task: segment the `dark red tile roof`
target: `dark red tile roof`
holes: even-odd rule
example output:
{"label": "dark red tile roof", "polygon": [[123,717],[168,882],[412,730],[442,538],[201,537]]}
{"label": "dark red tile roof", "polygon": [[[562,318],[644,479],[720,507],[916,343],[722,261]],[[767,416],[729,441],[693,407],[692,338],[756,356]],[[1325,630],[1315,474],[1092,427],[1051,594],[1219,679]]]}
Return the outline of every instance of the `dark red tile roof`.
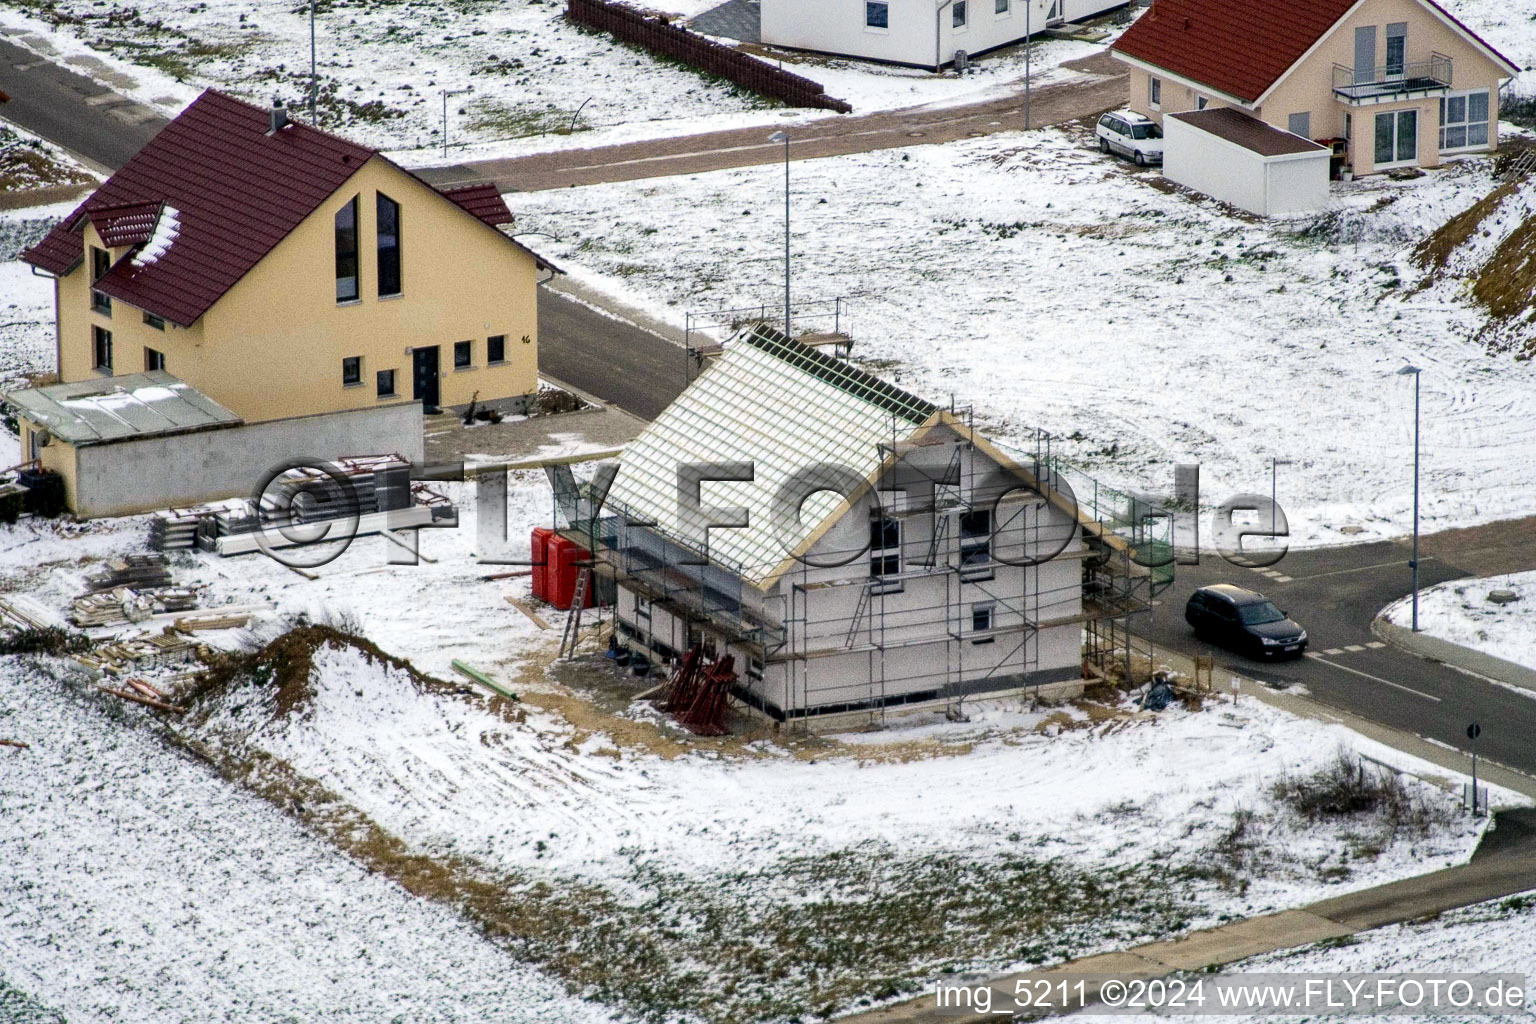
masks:
{"label": "dark red tile roof", "polygon": [[[104,293],[183,326],[191,325],[377,152],[295,121],[270,136],[270,111],[208,89],[22,258],[54,275],[67,273],[83,259],[82,231],[86,218],[123,244],[143,246],[120,259],[94,287]],[[498,212],[477,190],[473,210],[454,197],[447,197],[495,228],[490,216],[512,217],[497,195]],[[554,268],[533,253],[541,268]],[[161,237],[149,242],[158,223]]]}
{"label": "dark red tile roof", "polygon": [[497,188],[493,184],[486,183],[441,190],[444,195],[460,206],[486,223],[495,226],[512,223],[514,218]]}
{"label": "dark red tile roof", "polygon": [[110,248],[142,244],[148,241],[159,218],[162,206],[159,202],[125,204],[121,206],[94,208],[88,211],[89,219],[106,245]]}
{"label": "dark red tile roof", "polygon": [[194,322],[371,157],[374,151],[295,122],[269,137],[269,111],[211,90],[197,98],[23,259],[51,272],[62,273],[60,256],[66,242],[79,252],[82,212],[95,220],[106,211],[134,204],[174,209],[178,229],[174,241],[151,261],[120,260],[96,285],[98,290],[184,326]]}
{"label": "dark red tile roof", "polygon": [[1352,7],[1357,0],[1157,0],[1120,38],[1111,49],[1249,102],[1257,99]]}
{"label": "dark red tile roof", "polygon": [[1274,127],[1234,107],[1218,107],[1204,110],[1169,114],[1168,117],[1192,125],[1262,156],[1277,156],[1314,152],[1328,152],[1326,147]]}
{"label": "dark red tile roof", "polygon": [[[1251,103],[1259,98],[1355,5],[1356,0],[1159,0],[1120,37],[1111,49]],[[1519,69],[1431,0],[1423,1],[1515,73]]]}

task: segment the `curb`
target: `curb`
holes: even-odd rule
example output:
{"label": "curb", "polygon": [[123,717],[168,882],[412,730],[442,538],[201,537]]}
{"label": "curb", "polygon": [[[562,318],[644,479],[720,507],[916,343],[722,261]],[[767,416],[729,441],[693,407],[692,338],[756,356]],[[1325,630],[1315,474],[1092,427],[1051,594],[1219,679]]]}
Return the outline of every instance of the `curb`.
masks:
{"label": "curb", "polygon": [[1471,673],[1525,690],[1536,692],[1536,670],[1420,632],[1416,633],[1378,616],[1372,623],[1371,630],[1378,637],[1416,656],[1440,662]]}

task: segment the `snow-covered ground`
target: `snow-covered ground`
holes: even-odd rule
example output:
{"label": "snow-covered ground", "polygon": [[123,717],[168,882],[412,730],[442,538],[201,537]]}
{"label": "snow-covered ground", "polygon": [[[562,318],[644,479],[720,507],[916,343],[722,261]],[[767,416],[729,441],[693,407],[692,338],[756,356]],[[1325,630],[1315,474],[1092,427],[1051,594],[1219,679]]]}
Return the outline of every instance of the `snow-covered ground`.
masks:
{"label": "snow-covered ground", "polygon": [[[1451,581],[1420,592],[1419,629],[1428,634],[1536,670],[1536,571],[1495,576],[1469,581]],[[1393,624],[1407,628],[1412,624],[1412,609],[1408,598],[1391,605],[1383,614]],[[1486,599],[1493,590],[1512,590],[1519,598],[1514,603],[1498,604]]]}
{"label": "snow-covered ground", "polygon": [[187,1021],[251,1024],[286,1021],[607,1021],[613,1011],[568,997],[561,985],[510,958],[446,907],[415,898],[343,856],[269,804],[230,786],[202,764],[176,752],[81,684],[69,684],[13,658],[0,662],[0,736],[30,744],[30,749],[0,748],[0,978],[0,987],[18,990],[77,1024],[111,1020],[141,1024]]}
{"label": "snow-covered ground", "polygon": [[[475,144],[454,154],[458,158],[590,145],[779,121],[783,108],[759,96],[567,23],[560,0],[515,0],[487,6],[440,0],[403,4],[321,3],[315,23],[321,124],[363,143],[402,153],[409,163],[441,161],[443,93],[449,91],[449,137],[456,145]],[[0,11],[0,28],[46,57],[67,59],[105,84],[171,113],[211,85],[264,104],[276,94],[301,109],[309,92],[309,7],[282,0],[167,0],[147,9],[130,0],[37,0]],[[960,77],[789,53],[770,58],[850,102],[859,113],[925,103],[957,103],[1001,94],[1025,73],[1022,48],[980,62],[974,74]],[[1058,63],[1095,52],[1099,47],[1067,41],[1041,41],[1031,57],[1043,83]],[[798,110],[795,117],[835,116],[827,112]]]}
{"label": "snow-covered ground", "polygon": [[[205,587],[205,605],[266,606],[263,630],[296,613],[354,624],[387,651],[448,679],[456,656],[522,692],[521,712],[510,717],[478,699],[416,685],[407,674],[344,649],[320,649],[304,702],[280,715],[270,688],[238,684],[180,728],[250,766],[255,785],[272,762],[325,789],[412,850],[525,884],[600,898],[622,936],[699,956],[717,949],[688,928],[658,925],[657,905],[692,922],[725,913],[744,942],[758,925],[812,927],[791,912],[799,904],[878,907],[888,929],[906,872],[973,877],[973,901],[1005,898],[987,872],[1037,870],[1127,879],[1130,904],[1046,929],[1054,945],[983,943],[944,954],[946,964],[994,968],[1105,948],[1234,915],[1264,912],[1466,860],[1478,833],[1445,793],[1409,779],[1409,795],[1432,812],[1425,833],[1370,816],[1315,824],[1296,817],[1272,791],[1278,779],[1310,775],[1346,750],[1438,776],[1444,773],[1330,725],[1294,719],[1258,703],[1133,717],[1129,709],[1029,709],[1016,701],[974,702],[970,724],[896,718],[889,730],[795,743],[765,735],[720,743],[687,741],[651,711],[599,712],[606,695],[635,690],[601,667],[546,673],[556,638],[503,599],[528,599],[527,579],[483,581],[466,485],[446,485],[464,509],[460,528],[423,533],[421,566],[385,566],[385,541],[364,537],[311,581],[260,556],[177,555],[178,580]],[[183,987],[154,998],[190,1001],[224,975],[163,944],[164,912],[134,899],[100,910],[74,892],[106,862],[113,880],[145,863],[168,864],[184,887],[247,872],[225,847],[287,857],[283,843],[243,832],[250,810],[207,808],[219,785],[198,766],[170,757],[200,788],[164,766],[148,733],[108,723],[146,720],[150,713],[43,678],[15,674],[0,683],[0,707],[17,708],[0,732],[40,745],[53,790],[21,777],[18,791],[51,794],[42,808],[0,824],[5,857],[38,864],[22,933],[30,937],[65,894],[125,934],[159,929],[129,957],[84,932],[66,948],[98,992],[127,989],[144,959],[167,960]],[[0,585],[59,611],[78,589],[84,560],[143,548],[143,518],[80,526],[24,522],[0,532]],[[539,993],[542,983],[527,973],[482,971],[473,936],[409,916],[426,910],[385,911],[400,935],[448,935],[429,949],[459,950],[466,968]],[[110,798],[114,810],[89,819],[107,832],[95,848],[132,855],[78,857],[78,839],[42,825],[36,815],[66,815]],[[510,504],[514,538],[548,515],[545,485],[532,474],[517,478]],[[39,960],[24,959],[30,973],[0,977],[50,1006],[74,1005]],[[237,909],[208,928],[222,927],[268,897],[255,882],[296,873],[285,860],[226,897]],[[320,998],[362,978],[322,961],[304,998]],[[290,932],[252,934],[281,958],[316,934],[295,924]],[[696,1001],[700,988],[681,967],[647,969]],[[925,958],[883,960],[880,977],[921,977]],[[774,1000],[794,999],[804,978],[754,979]],[[759,1013],[767,998],[742,990],[721,1006]],[[231,821],[211,847],[185,840],[224,816]],[[70,764],[108,764],[88,794]],[[850,972],[837,998],[873,991],[869,977]],[[371,935],[337,936],[334,947],[380,949]],[[228,1000],[277,998],[236,984]],[[569,1005],[549,995],[550,1019],[569,1019]],[[227,907],[195,891],[177,903]],[[181,870],[176,856],[195,857],[208,874]],[[1007,906],[1023,905],[1027,889],[1006,889]],[[419,1004],[432,1009],[433,984],[422,984]],[[190,811],[163,804],[177,792]],[[318,898],[301,886],[292,899]],[[223,647],[232,637],[202,634]]]}
{"label": "snow-covered ground", "polygon": [[[1396,925],[1359,934],[1346,939],[1260,956],[1228,966],[1222,973],[1318,975],[1358,974],[1479,975],[1525,975],[1525,1006],[1505,1013],[1441,1017],[1469,1021],[1530,1021],[1536,1000],[1536,893],[1528,893],[1448,912],[1431,920]],[[1364,1013],[1358,1015],[1384,1021],[1424,1020],[1423,1015]],[[1193,1024],[1208,1017],[1161,1013],[1158,1018],[1179,1024]],[[1125,1019],[1099,1014],[1082,1014],[1083,1019],[1108,1021]],[[1345,1019],[1336,1011],[1312,1019]]]}
{"label": "snow-covered ground", "polygon": [[[1214,503],[1238,492],[1268,493],[1270,457],[1289,459],[1277,487],[1296,544],[1338,543],[1340,526],[1360,526],[1365,538],[1400,535],[1410,527],[1413,388],[1394,372],[1409,361],[1423,367],[1424,517],[1432,529],[1527,512],[1536,477],[1536,364],[1490,355],[1470,339],[1482,324],[1479,309],[1450,294],[1408,294],[1418,272],[1409,260],[1413,243],[1494,187],[1486,161],[1459,161],[1406,184],[1373,178],[1339,189],[1327,214],[1295,222],[1255,222],[1202,199],[1161,188],[1162,179],[1092,150],[1085,132],[1072,128],[797,163],[793,169],[793,288],[802,301],[849,297],[855,360],[928,397],[974,403],[980,425],[1001,439],[1032,449],[1037,427],[1054,434],[1053,449],[1111,484],[1136,490],[1170,490],[1176,461],[1202,464],[1202,494]],[[781,302],[783,274],[782,174],[767,167],[509,196],[522,227],[558,235],[548,254],[584,283],[680,325],[685,312]]]}

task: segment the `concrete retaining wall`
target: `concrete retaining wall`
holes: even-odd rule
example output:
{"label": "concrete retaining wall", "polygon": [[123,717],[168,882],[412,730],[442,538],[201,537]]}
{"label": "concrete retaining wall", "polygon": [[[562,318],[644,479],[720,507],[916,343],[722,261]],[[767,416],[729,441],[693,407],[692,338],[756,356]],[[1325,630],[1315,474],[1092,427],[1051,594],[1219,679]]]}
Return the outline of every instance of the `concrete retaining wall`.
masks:
{"label": "concrete retaining wall", "polygon": [[256,423],[193,433],[78,447],[73,509],[83,517],[118,516],[233,497],[249,497],[265,473],[275,464],[298,458],[328,461],[348,455],[398,454],[417,464],[424,460],[424,445],[420,403],[409,403]]}

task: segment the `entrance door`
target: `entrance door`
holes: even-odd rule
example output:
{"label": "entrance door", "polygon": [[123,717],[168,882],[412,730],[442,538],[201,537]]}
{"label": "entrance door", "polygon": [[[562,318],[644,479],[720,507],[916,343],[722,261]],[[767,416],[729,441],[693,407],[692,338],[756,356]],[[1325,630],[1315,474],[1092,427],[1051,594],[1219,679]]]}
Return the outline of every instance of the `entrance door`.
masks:
{"label": "entrance door", "polygon": [[424,411],[430,413],[437,413],[440,400],[439,377],[439,346],[416,347],[413,352],[413,397],[422,403]]}

